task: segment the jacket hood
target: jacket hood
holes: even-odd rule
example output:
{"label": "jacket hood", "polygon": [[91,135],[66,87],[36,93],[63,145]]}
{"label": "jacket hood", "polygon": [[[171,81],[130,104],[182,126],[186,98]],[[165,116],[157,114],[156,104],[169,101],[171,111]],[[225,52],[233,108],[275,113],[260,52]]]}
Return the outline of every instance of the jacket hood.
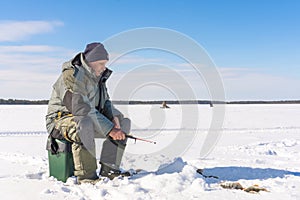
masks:
{"label": "jacket hood", "polygon": [[62,67],[62,71],[64,71],[70,69],[75,69],[75,67],[80,67],[87,71],[90,77],[97,80],[98,78],[97,77],[92,70],[87,64],[84,58],[84,54],[82,53],[78,53],[74,58],[67,62],[63,63]]}

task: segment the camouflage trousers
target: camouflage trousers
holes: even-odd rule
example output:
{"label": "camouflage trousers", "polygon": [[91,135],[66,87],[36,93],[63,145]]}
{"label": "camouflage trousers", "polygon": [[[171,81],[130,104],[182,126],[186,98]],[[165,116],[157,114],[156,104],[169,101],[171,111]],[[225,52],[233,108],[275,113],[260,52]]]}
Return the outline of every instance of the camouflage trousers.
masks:
{"label": "camouflage trousers", "polygon": [[[75,120],[73,116],[65,116],[56,121],[55,125],[55,129],[59,130],[66,140],[72,143],[72,150],[74,165],[74,175],[79,176],[83,178],[92,178],[96,177],[97,163],[95,147],[95,138],[103,138],[103,135],[97,134],[93,129],[93,124],[83,123],[87,127],[82,127],[78,128],[77,120]],[[109,137],[106,137],[103,143],[102,148],[100,159],[100,162],[109,166],[116,169],[119,169],[126,145],[126,140],[122,141],[117,141],[113,140]],[[130,129],[130,120],[126,118],[120,117],[118,116],[120,123],[121,128],[124,133],[129,133]],[[84,135],[80,134],[80,130],[85,129],[84,133],[89,133]]]}

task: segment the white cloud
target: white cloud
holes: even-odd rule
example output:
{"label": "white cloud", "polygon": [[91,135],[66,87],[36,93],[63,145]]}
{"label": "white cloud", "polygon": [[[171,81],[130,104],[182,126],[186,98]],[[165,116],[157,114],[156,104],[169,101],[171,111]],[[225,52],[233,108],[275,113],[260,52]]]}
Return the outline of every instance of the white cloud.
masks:
{"label": "white cloud", "polygon": [[227,80],[232,79],[239,79],[243,76],[254,73],[256,74],[260,72],[259,71],[254,69],[248,68],[244,67],[246,68],[239,67],[241,68],[233,68],[227,67],[229,68],[218,68],[219,71],[222,76],[222,78]]}
{"label": "white cloud", "polygon": [[[166,99],[170,98],[170,93],[162,91],[169,89],[175,91],[191,90],[198,99],[210,99],[209,90],[202,77],[193,70],[183,70],[175,68],[168,70],[165,68],[159,68],[159,67],[154,70],[150,67],[146,67],[141,70],[132,71],[129,68],[127,72],[116,72],[108,82],[112,98],[120,99],[124,98],[123,92],[117,87],[124,88],[125,94],[133,92],[135,91],[131,89],[126,90],[126,88],[133,88],[138,89],[134,98],[146,100],[161,99]],[[298,79],[283,75],[275,75],[265,70],[246,68],[239,67],[241,68],[217,68],[223,81],[226,98],[225,100],[285,100],[300,99],[300,80]],[[186,93],[187,94],[180,99],[186,98],[187,99],[192,97]],[[186,82],[189,87],[183,87]],[[181,75],[181,79],[177,78]],[[173,75],[178,73],[178,76]]]}
{"label": "white cloud", "polygon": [[[155,58],[144,57],[137,55],[128,55],[123,57],[111,66],[114,72],[112,77],[108,82],[111,97],[117,99],[122,99],[124,96],[115,93],[118,87],[125,85],[129,88],[140,88],[134,93],[134,98],[139,98],[144,100],[163,99],[173,98],[171,93],[166,91],[177,91],[186,91],[182,97],[187,99],[191,97],[189,90],[195,94],[198,99],[210,99],[208,90],[201,76],[193,68],[190,64],[184,63],[174,62],[163,57]],[[0,90],[1,98],[13,98],[44,99],[49,98],[52,85],[60,73],[62,63],[72,58],[76,52],[60,47],[41,45],[27,45],[23,46],[0,46]],[[223,67],[218,69],[223,80],[227,100],[270,100],[293,99],[300,99],[300,80],[295,79],[282,75],[275,75],[271,72],[248,68],[233,68]],[[128,78],[125,82],[119,82],[124,76]]]}
{"label": "white cloud", "polygon": [[124,56],[111,52],[110,53],[110,63],[112,66],[117,65],[125,64],[138,65],[142,65],[152,63],[164,63],[165,61],[160,58],[149,58],[137,55],[130,55],[132,54],[122,55]]}
{"label": "white cloud", "polygon": [[220,70],[223,80],[227,98],[229,100],[279,100],[300,99],[300,95],[298,91],[300,91],[300,80],[283,75],[275,75],[269,72],[246,68],[221,68]]}
{"label": "white cloud", "polygon": [[0,46],[0,53],[13,53],[20,52],[24,53],[29,52],[29,53],[38,52],[50,52],[55,51],[63,49],[62,48],[50,46],[44,45],[23,45],[21,46]]}
{"label": "white cloud", "polygon": [[66,49],[61,47],[57,47],[42,45],[32,46],[34,45],[26,45],[24,46],[0,46],[0,69],[19,69],[20,71],[27,70],[25,71],[36,70],[41,71],[45,70],[49,70],[54,67],[59,65],[67,59],[69,59],[75,54],[74,51]]}
{"label": "white cloud", "polygon": [[138,100],[176,99],[179,100],[194,99],[197,97],[202,99],[205,98],[205,99],[209,98],[203,81],[199,75],[193,71],[182,71],[169,67],[163,65],[155,64],[151,64],[147,65],[143,65],[135,68],[128,69],[128,71],[117,72],[113,73],[112,77],[109,79],[108,84],[110,91],[111,97],[116,100],[123,100],[130,95],[133,99]]}
{"label": "white cloud", "polygon": [[6,41],[10,42],[23,40],[31,36],[36,34],[45,33],[53,31],[55,27],[64,25],[63,24],[63,23],[59,21],[0,21],[0,31],[1,29],[0,36],[0,42],[4,42]]}
{"label": "white cloud", "polygon": [[61,67],[62,63],[70,59],[75,55],[75,52],[61,47],[39,45],[37,46],[0,46],[0,90],[1,98],[15,98],[38,99],[45,99],[49,98],[52,86],[55,80],[59,75],[61,71]]}
{"label": "white cloud", "polygon": [[50,96],[52,86],[55,80],[59,74],[50,74],[39,72],[34,72],[23,70],[25,71],[15,70],[1,70],[0,77],[0,90],[1,98],[5,98],[28,99],[48,99]]}

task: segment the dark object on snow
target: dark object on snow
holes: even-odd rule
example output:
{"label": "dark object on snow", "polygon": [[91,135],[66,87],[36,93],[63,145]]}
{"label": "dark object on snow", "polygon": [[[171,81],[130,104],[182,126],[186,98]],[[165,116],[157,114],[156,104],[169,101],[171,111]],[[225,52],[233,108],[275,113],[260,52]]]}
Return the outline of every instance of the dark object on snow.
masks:
{"label": "dark object on snow", "polygon": [[242,190],[246,191],[244,192],[254,193],[258,193],[260,191],[270,192],[265,188],[259,187],[258,185],[254,185],[252,186],[251,186]]}
{"label": "dark object on snow", "polygon": [[74,168],[73,157],[71,149],[71,143],[65,140],[54,139],[52,138],[48,138],[46,148],[48,152],[49,166],[49,175],[54,177],[58,180],[61,181],[66,182],[67,179],[74,174]]}
{"label": "dark object on snow", "polygon": [[221,183],[220,186],[225,189],[233,189],[242,190],[244,189],[242,185],[238,182],[224,182],[226,183]]}
{"label": "dark object on snow", "polygon": [[166,101],[163,101],[162,103],[162,107],[160,108],[170,108],[166,103]]}
{"label": "dark object on snow", "polygon": [[102,163],[100,163],[101,165],[100,176],[110,178],[108,179],[112,180],[117,177],[121,176],[122,177],[127,177],[131,176],[130,172],[126,171],[127,172],[122,172],[119,170],[113,168],[109,166]]}
{"label": "dark object on snow", "polygon": [[249,187],[245,188],[238,182],[225,182],[220,184],[221,187],[227,189],[233,189],[242,190],[246,192],[253,193],[257,193],[261,191],[269,192],[266,188],[260,187],[257,185],[253,185]]}
{"label": "dark object on snow", "polygon": [[196,172],[203,176],[205,178],[212,178],[219,179],[219,177],[212,175],[207,175],[203,174],[203,169],[197,169]]}

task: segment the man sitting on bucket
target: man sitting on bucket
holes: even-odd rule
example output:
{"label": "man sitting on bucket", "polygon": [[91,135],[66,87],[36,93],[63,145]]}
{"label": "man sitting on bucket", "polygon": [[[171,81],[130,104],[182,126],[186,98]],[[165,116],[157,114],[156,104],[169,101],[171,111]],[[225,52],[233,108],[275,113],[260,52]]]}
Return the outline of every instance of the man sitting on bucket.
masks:
{"label": "man sitting on bucket", "polygon": [[108,61],[108,54],[102,43],[91,43],[86,46],[84,52],[77,54],[74,58],[69,61],[64,63],[62,67],[62,72],[58,79],[53,86],[53,90],[48,106],[48,110],[46,118],[47,130],[53,138],[61,138],[61,136],[72,143],[72,151],[74,163],[74,174],[77,178],[78,184],[86,182],[95,183],[100,179],[96,173],[97,165],[95,152],[95,138],[106,138],[103,144],[100,160],[101,167],[99,176],[106,177],[112,179],[118,176],[129,176],[129,172],[121,172],[119,169],[121,161],[126,144],[126,134],[129,133],[130,125],[130,120],[126,118],[112,106],[106,87],[106,81],[113,72],[105,66]]}

